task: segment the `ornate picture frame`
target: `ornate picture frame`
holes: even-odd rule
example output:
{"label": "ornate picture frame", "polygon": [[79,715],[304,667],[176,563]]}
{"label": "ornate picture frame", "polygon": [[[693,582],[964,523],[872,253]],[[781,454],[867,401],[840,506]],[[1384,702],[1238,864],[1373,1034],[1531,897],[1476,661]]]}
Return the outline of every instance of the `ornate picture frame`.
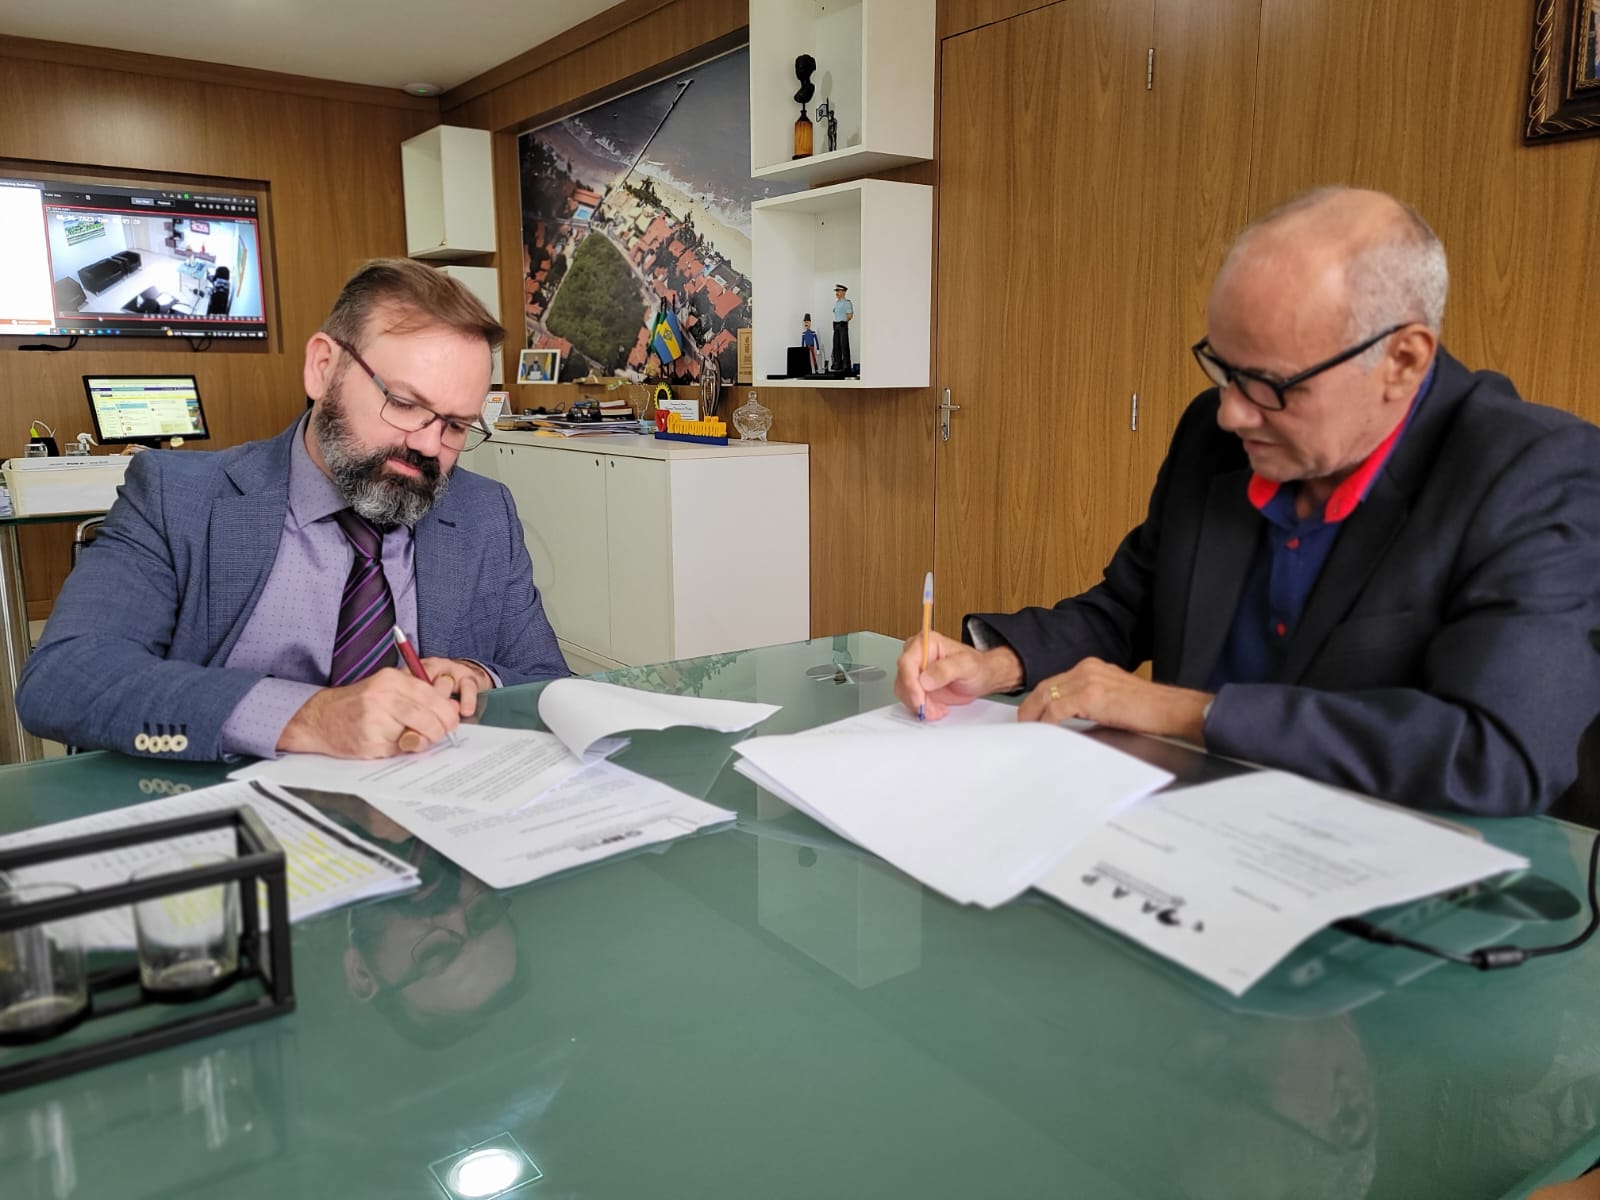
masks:
{"label": "ornate picture frame", "polygon": [[1529,100],[1523,134],[1525,144],[1600,134],[1600,0],[1535,0],[1530,72]]}

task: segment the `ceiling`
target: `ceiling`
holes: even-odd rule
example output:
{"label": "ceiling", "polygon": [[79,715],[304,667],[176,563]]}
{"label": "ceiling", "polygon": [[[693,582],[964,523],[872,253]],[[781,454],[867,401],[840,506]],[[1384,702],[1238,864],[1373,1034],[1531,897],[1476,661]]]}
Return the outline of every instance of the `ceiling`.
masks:
{"label": "ceiling", "polygon": [[411,83],[430,83],[446,90],[521,54],[613,6],[618,0],[465,0],[454,5],[433,0],[215,0],[189,7],[136,4],[123,0],[76,0],[71,4],[30,4],[0,15],[0,34],[109,48],[260,69],[331,80],[398,88]]}

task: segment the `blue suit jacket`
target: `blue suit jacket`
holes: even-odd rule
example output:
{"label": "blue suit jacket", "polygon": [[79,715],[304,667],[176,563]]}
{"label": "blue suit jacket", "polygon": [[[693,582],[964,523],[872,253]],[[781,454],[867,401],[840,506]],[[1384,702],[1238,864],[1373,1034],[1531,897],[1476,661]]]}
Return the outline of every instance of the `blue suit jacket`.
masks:
{"label": "blue suit jacket", "polygon": [[[1290,641],[1282,676],[1265,683],[1223,685],[1204,727],[1208,750],[1300,773],[1411,806],[1511,815],[1544,810],[1573,780],[1580,732],[1600,708],[1600,660],[1588,643],[1600,619],[1600,430],[1564,412],[1523,402],[1502,375],[1470,372],[1441,349],[1435,382],[1362,504],[1344,523]],[[1261,534],[1262,520],[1245,495],[1250,469],[1238,438],[1217,427],[1218,392],[1197,397],[1180,421],[1143,524],[1127,536],[1097,587],[1052,607],[979,615],[1022,659],[1028,688],[1091,655],[1130,669],[1148,659],[1155,681],[1203,690],[1220,654]]]}
{"label": "blue suit jacket", "polygon": [[[39,645],[26,663],[15,700],[22,722],[32,733],[79,746],[134,752],[137,735],[184,734],[188,745],[171,757],[220,759],[219,731],[239,701],[262,675],[223,667],[256,604],[276,557],[287,511],[290,452],[299,423],[278,437],[214,453],[148,451],[133,457],[117,502],[67,580]],[[474,659],[492,668],[507,685],[569,674],[541,604],[513,500],[505,487],[457,467],[445,494],[414,529],[419,643],[433,656]]]}

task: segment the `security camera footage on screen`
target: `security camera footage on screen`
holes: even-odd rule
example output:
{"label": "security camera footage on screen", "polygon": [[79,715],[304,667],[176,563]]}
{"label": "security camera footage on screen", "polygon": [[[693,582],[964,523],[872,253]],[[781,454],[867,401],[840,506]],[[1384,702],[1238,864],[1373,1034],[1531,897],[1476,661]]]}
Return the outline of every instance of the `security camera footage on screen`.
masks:
{"label": "security camera footage on screen", "polygon": [[257,205],[254,196],[183,190],[182,184],[170,183],[132,187],[92,182],[61,182],[0,175],[0,259],[8,268],[0,277],[0,336],[90,336],[112,338],[177,336],[261,339],[267,335]]}

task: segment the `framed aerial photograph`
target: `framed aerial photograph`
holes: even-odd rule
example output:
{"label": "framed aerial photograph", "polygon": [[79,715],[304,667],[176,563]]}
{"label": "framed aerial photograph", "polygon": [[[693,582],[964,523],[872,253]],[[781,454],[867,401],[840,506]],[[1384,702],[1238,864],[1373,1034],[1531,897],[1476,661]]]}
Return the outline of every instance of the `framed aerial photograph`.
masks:
{"label": "framed aerial photograph", "polygon": [[1529,101],[1523,135],[1525,142],[1530,143],[1600,134],[1600,0],[1535,0],[1531,54]]}
{"label": "framed aerial photograph", "polygon": [[517,378],[518,384],[548,384],[558,382],[560,367],[560,352],[552,348],[546,349],[524,349],[520,351]]}

